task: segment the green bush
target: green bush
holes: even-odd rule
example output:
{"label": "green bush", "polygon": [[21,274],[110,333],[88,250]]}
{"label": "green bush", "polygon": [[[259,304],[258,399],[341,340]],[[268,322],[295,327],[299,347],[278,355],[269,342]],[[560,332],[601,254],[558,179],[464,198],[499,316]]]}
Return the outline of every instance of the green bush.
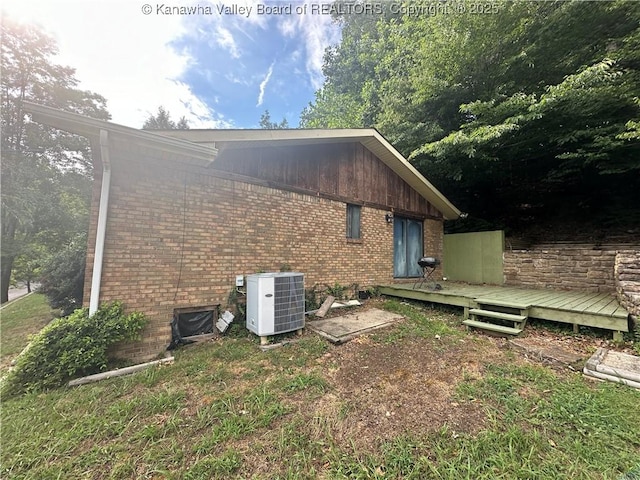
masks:
{"label": "green bush", "polygon": [[312,288],[305,289],[305,310],[307,311],[316,310],[321,306],[322,302],[318,295],[318,293],[316,290],[316,284]]}
{"label": "green bush", "polygon": [[146,318],[142,313],[136,312],[125,315],[121,302],[114,302],[103,306],[93,315],[89,316],[87,308],[79,309],[69,316],[55,320],[33,337],[30,346],[17,360],[15,368],[8,375],[3,386],[3,395],[12,395],[62,386],[71,378],[95,373],[105,370],[108,364],[107,350],[109,346],[119,341],[139,339],[141,331],[146,323]]}
{"label": "green bush", "polygon": [[345,293],[349,287],[341,285],[337,282],[335,282],[334,285],[330,285],[326,284],[326,293],[334,297],[338,300],[345,298]]}

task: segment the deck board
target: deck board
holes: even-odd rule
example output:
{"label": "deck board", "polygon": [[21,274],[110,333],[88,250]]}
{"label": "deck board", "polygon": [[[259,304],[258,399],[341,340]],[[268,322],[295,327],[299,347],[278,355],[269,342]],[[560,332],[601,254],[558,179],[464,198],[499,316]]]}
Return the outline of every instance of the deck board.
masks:
{"label": "deck board", "polygon": [[571,310],[577,306],[584,303],[597,296],[599,293],[587,292],[558,292],[558,295],[556,299],[546,303],[543,306],[551,308]]}
{"label": "deck board", "polygon": [[620,306],[617,300],[612,296],[610,296],[607,303],[600,308],[596,313],[600,314],[601,315],[612,315]]}
{"label": "deck board", "polygon": [[518,298],[522,298],[532,303],[539,304],[543,304],[550,300],[552,300],[556,297],[553,292],[544,291],[534,291],[523,293],[522,295],[518,295]]}
{"label": "deck board", "polygon": [[598,296],[591,299],[577,306],[575,310],[584,312],[589,313],[596,313],[601,307],[597,306],[602,304],[603,300],[607,299],[607,294],[599,294]]}
{"label": "deck board", "polygon": [[548,306],[561,305],[593,295],[588,292],[579,292],[557,291],[551,291],[551,294],[545,297],[544,304]]}
{"label": "deck board", "polygon": [[442,282],[443,289],[436,291],[421,289],[413,290],[413,284],[400,284],[380,286],[381,292],[386,295],[396,296],[430,302],[446,304],[463,307],[477,308],[476,299],[488,300],[492,299],[499,302],[511,302],[515,304],[529,304],[529,317],[567,323],[595,327],[617,331],[628,331],[627,312],[619,303],[613,294],[589,292],[523,288],[486,285],[473,285]]}

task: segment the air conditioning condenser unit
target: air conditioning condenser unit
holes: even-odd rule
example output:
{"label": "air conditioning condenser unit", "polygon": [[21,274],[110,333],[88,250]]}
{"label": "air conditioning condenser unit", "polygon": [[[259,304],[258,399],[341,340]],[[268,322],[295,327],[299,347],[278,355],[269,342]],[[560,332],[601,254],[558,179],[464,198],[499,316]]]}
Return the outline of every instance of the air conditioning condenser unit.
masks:
{"label": "air conditioning condenser unit", "polygon": [[298,330],[304,328],[305,313],[304,274],[295,272],[276,272],[247,275],[247,295],[246,326],[248,330],[262,337]]}

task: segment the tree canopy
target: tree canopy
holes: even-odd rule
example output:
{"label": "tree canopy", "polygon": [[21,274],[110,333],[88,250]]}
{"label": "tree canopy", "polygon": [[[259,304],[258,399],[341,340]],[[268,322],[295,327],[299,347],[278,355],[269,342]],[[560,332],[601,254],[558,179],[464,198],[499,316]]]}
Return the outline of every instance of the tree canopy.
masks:
{"label": "tree canopy", "polygon": [[271,116],[269,110],[265,110],[265,112],[261,116],[259,124],[261,129],[285,129],[289,128],[288,122],[285,117],[281,122],[275,122],[271,120]]}
{"label": "tree canopy", "polygon": [[23,108],[23,102],[29,101],[101,119],[109,119],[105,99],[98,94],[78,89],[74,69],[54,63],[53,58],[57,52],[55,42],[37,27],[18,24],[5,16],[1,25],[1,146],[2,152],[1,175],[1,262],[0,301],[5,303],[14,266],[19,267],[15,273],[31,276],[52,252],[62,248],[79,233],[87,230],[92,170],[88,141],[83,138],[53,129],[30,121]]}
{"label": "tree canopy", "polygon": [[170,113],[165,110],[163,106],[159,106],[158,111],[156,115],[150,115],[145,121],[141,129],[150,130],[185,130],[190,128],[187,120],[184,116],[179,119],[177,123],[171,119]]}
{"label": "tree canopy", "polygon": [[609,2],[556,1],[538,2],[495,1],[480,13],[478,2],[466,2],[466,13],[443,12],[432,15],[402,15],[388,10],[382,15],[348,15],[335,17],[342,25],[342,42],[325,53],[325,83],[301,116],[302,127],[376,127],[462,210],[489,226],[523,230],[547,222],[584,222],[604,228],[638,228],[640,224],[640,77],[640,3],[620,0]]}

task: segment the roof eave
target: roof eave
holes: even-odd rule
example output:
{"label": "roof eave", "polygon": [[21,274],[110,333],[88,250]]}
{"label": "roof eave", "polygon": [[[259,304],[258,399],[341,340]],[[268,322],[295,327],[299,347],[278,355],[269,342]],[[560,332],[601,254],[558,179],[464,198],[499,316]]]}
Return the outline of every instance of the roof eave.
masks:
{"label": "roof eave", "polygon": [[298,129],[266,130],[177,130],[153,132],[140,130],[24,101],[24,110],[32,115],[32,119],[59,129],[87,137],[94,143],[99,140],[101,130],[105,130],[117,136],[133,140],[142,145],[174,154],[182,161],[206,166],[213,162],[218,154],[217,147],[224,148],[246,143],[253,146],[276,142],[280,144],[305,144],[352,141],[361,143],[370,150],[422,196],[441,212],[445,219],[457,219],[462,213],[409,162],[375,129]]}
{"label": "roof eave", "polygon": [[[395,168],[383,159],[386,163],[412,187],[441,212],[446,220],[454,220],[460,217],[462,212],[456,207],[430,182],[410,163],[377,131],[377,130],[373,130],[376,141],[393,157],[388,159],[396,164],[398,168]],[[380,154],[384,154],[383,150]]]}
{"label": "roof eave", "polygon": [[211,146],[203,145],[143,130],[139,130],[105,121],[28,102],[23,102],[24,110],[31,115],[33,120],[58,129],[86,137],[94,142],[99,139],[101,130],[105,130],[115,135],[134,140],[139,144],[164,151],[190,159],[196,163],[207,165],[214,161],[218,150]]}

